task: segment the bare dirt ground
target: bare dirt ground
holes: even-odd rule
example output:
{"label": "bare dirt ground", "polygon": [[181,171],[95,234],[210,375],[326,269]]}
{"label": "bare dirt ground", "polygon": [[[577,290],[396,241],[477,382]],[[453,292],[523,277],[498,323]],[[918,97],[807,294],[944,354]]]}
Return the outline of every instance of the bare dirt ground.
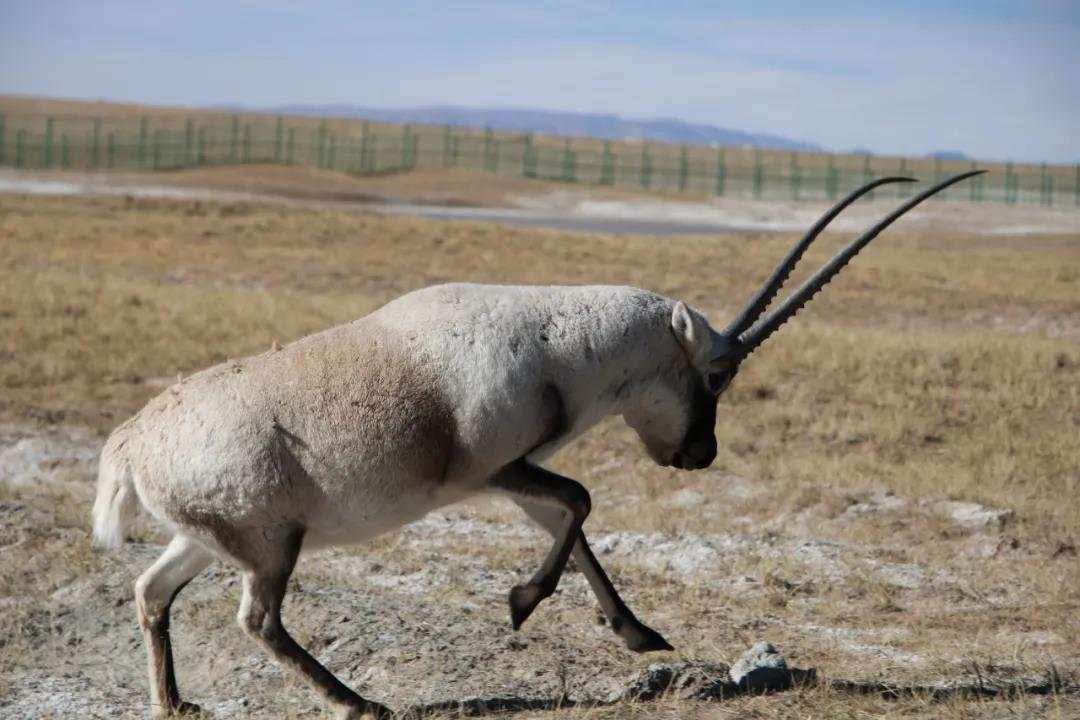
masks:
{"label": "bare dirt ground", "polygon": [[[176,197],[192,199],[267,200],[327,209],[359,208],[407,214],[445,214],[467,219],[501,214],[506,222],[534,220],[531,224],[558,228],[572,221],[589,221],[600,232],[623,224],[645,228],[654,225],[671,232],[762,231],[798,232],[811,225],[829,204],[819,201],[758,201],[746,198],[702,196],[502,177],[465,170],[429,170],[364,177],[300,166],[245,165],[158,172],[36,172],[0,171],[0,190],[56,194],[128,194],[138,197]],[[926,233],[957,232],[995,236],[1080,235],[1080,208],[930,201],[905,217],[906,227]],[[913,186],[883,188],[833,222],[836,231],[855,232],[867,226],[899,204]]]}
{"label": "bare dirt ground", "polygon": [[[722,401],[717,431],[722,448],[713,469],[691,474],[653,467],[621,421],[612,419],[555,459],[553,467],[586,483],[595,501],[586,530],[629,605],[676,646],[675,653],[634,656],[602,624],[583,577],[572,571],[520,632],[510,631],[504,594],[539,563],[548,541],[514,509],[487,499],[448,509],[367,545],[315,554],[302,560],[286,604],[286,623],[301,642],[353,687],[399,710],[424,707],[439,716],[519,710],[525,718],[688,717],[1079,717],[1080,667],[1080,234],[979,234],[902,224],[872,247],[803,314],[755,356]],[[718,237],[639,238],[444,222],[273,202],[0,195],[0,259],[7,270],[0,291],[0,717],[141,717],[147,712],[144,656],[131,598],[134,579],[154,558],[164,537],[148,524],[117,554],[95,553],[88,544],[88,519],[98,447],[108,430],[182,375],[357,316],[409,289],[444,280],[631,283],[685,298],[722,322],[792,243],[792,234],[749,232]],[[320,717],[315,698],[270,663],[235,626],[238,577],[218,564],[197,577],[175,605],[173,629],[181,691],[218,717]],[[714,678],[761,638],[773,642],[795,668],[815,668],[819,682],[765,696],[698,693],[689,679],[649,703],[628,698],[654,662]],[[803,264],[814,267],[845,238],[828,236]]]}

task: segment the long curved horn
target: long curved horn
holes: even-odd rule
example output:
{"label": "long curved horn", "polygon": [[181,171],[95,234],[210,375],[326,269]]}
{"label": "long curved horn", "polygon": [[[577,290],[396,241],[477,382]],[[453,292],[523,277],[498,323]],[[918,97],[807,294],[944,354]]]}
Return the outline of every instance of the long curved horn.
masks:
{"label": "long curved horn", "polygon": [[772,301],[805,251],[830,222],[853,202],[880,185],[901,182],[915,182],[914,178],[900,177],[885,177],[868,183],[852,192],[836,204],[815,223],[792,249],[736,317],[721,334],[733,339],[742,333],[756,321]]}
{"label": "long curved horn", "polygon": [[891,213],[849,244],[795,291],[775,310],[740,336],[728,358],[736,363],[740,361],[762,344],[773,332],[794,315],[864,247],[893,222],[920,203],[946,188],[966,179],[986,172],[984,169],[964,173],[945,180],[917,195]]}

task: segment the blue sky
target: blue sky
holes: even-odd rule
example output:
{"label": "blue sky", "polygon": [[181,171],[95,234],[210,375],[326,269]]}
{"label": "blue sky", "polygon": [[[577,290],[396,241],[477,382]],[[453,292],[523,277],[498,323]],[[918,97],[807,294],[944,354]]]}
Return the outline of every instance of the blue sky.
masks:
{"label": "blue sky", "polygon": [[486,2],[462,4],[426,2],[146,1],[55,2],[51,0],[0,0],[0,92],[182,104],[350,103],[385,107],[450,104],[615,113],[629,117],[672,117],[812,141],[838,151],[863,146],[880,153],[920,154],[934,149],[962,149],[980,158],[1080,162],[1080,0],[849,2]]}

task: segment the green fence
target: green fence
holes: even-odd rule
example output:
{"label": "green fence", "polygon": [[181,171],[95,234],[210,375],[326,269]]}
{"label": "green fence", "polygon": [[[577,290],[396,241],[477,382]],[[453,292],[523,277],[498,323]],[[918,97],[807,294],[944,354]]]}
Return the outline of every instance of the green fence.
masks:
{"label": "green fence", "polygon": [[[784,152],[660,143],[604,142],[585,138],[567,139],[446,127],[378,126],[365,122],[232,116],[134,117],[32,116],[0,113],[0,166],[37,170],[173,169],[200,166],[251,163],[297,164],[361,175],[374,175],[423,168],[470,168],[500,175],[612,186],[630,186],[664,192],[790,200],[834,199],[870,179],[900,173],[931,181],[975,166],[974,162]],[[1080,207],[1080,166],[1022,166],[1010,164],[984,164],[992,172],[944,194],[946,199],[980,202],[1034,203],[1046,206]],[[903,197],[914,191],[908,185],[878,190],[878,196]]]}

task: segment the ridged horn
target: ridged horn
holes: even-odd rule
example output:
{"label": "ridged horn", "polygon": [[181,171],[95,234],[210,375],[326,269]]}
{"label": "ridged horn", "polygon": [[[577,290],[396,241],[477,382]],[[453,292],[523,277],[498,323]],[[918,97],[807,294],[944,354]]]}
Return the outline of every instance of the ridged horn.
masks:
{"label": "ridged horn", "polygon": [[765,318],[755,324],[739,336],[737,342],[733,342],[729,359],[737,363],[759,347],[769,336],[807,304],[810,299],[848,264],[855,255],[892,223],[919,204],[948,187],[987,171],[977,170],[955,176],[937,184],[913,197],[850,243],[796,290],[777,308]]}
{"label": "ridged horn", "polygon": [[815,223],[792,249],[736,317],[721,334],[734,339],[755,322],[771,303],[806,250],[831,221],[852,203],[877,187],[885,184],[901,182],[914,182],[914,178],[900,177],[885,177],[868,183],[850,193],[830,209]]}

